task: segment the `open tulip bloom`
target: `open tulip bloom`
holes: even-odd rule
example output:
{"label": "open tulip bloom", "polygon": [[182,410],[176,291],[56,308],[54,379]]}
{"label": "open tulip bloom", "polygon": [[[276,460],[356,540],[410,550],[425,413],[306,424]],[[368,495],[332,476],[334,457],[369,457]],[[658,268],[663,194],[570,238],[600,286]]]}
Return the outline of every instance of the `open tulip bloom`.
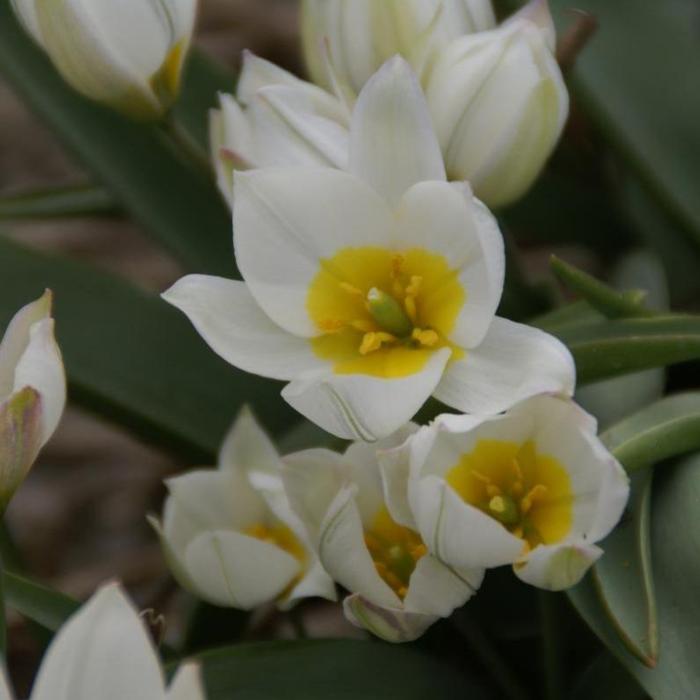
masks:
{"label": "open tulip bloom", "polygon": [[603,552],[595,543],[606,537],[619,521],[629,497],[629,483],[624,470],[596,436],[596,421],[570,400],[544,395],[528,399],[500,416],[484,418],[450,415],[440,416],[431,426],[422,428],[383,465],[390,512],[398,523],[416,530],[436,557],[453,567],[494,567],[512,563],[515,574],[527,583],[550,590],[561,590],[575,585]]}
{"label": "open tulip bloom", "polygon": [[185,312],[208,344],[227,361],[246,371],[289,382],[281,394],[297,410],[329,432],[344,438],[372,441],[387,436],[409,421],[430,395],[463,412],[495,413],[539,391],[572,393],[576,376],[571,355],[558,340],[539,330],[494,316],[502,294],[505,262],[502,237],[494,218],[465,184],[447,183],[440,150],[420,87],[407,64],[398,57],[387,63],[364,89],[353,113],[350,138],[349,173],[327,168],[268,168],[235,174],[234,247],[243,282],[201,275],[185,276],[163,295],[165,299]]}
{"label": "open tulip bloom", "polygon": [[336,600],[335,586],[323,569],[307,541],[305,528],[290,508],[281,479],[281,461],[274,446],[248,410],[244,409],[234,424],[221,449],[218,469],[193,471],[166,481],[170,494],[165,505],[163,525],[150,519],[160,536],[171,568],[181,585],[203,599],[220,606],[248,609],[275,601],[281,609],[288,608],[301,598],[315,596]]}
{"label": "open tulip bloom", "polygon": [[62,416],[66,399],[66,380],[60,351],[54,337],[54,321],[51,317],[52,294],[47,290],[42,297],[22,308],[11,321],[0,344],[0,513],[4,509],[32,466],[40,450],[53,434]]}
{"label": "open tulip bloom", "polygon": [[[69,619],[54,638],[46,653],[29,700],[205,700],[197,667],[191,664],[182,666],[167,690],[157,653],[138,613],[117,584],[111,584],[103,587],[77,612]],[[0,700],[12,700],[12,696],[2,670],[0,670]]]}
{"label": "open tulip bloom", "polygon": [[376,450],[389,449],[401,444],[417,427],[409,426],[377,444],[354,443],[342,455],[326,449],[312,449],[285,457],[284,480],[291,504],[304,522],[318,550],[321,561],[331,576],[351,593],[344,601],[345,614],[353,623],[392,643],[414,640],[439,618],[448,616],[470,598],[478,588],[483,577],[483,569],[455,569],[440,562],[431,555],[417,531],[397,523],[387,509]]}
{"label": "open tulip bloom", "polygon": [[46,52],[66,81],[87,97],[139,119],[158,119],[172,105],[179,93],[183,65],[192,37],[198,0],[61,0],[11,0],[17,16],[35,40]]}

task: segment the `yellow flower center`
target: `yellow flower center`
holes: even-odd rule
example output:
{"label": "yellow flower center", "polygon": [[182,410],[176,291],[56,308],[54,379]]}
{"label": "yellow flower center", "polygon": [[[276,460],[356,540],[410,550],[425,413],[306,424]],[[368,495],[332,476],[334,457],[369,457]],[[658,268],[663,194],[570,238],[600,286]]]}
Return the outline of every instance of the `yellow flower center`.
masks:
{"label": "yellow flower center", "polygon": [[304,547],[292,530],[282,523],[271,525],[260,523],[256,523],[244,529],[243,534],[253,537],[259,540],[273,544],[286,552],[295,558],[303,565],[306,560],[306,551]]}
{"label": "yellow flower center", "polygon": [[398,524],[392,519],[386,508],[382,508],[375,518],[371,528],[367,529],[364,534],[365,543],[371,556],[378,573],[382,578],[402,600],[406,597],[411,576],[419,559],[427,553],[427,549],[420,537],[415,531]]}
{"label": "yellow flower center", "polygon": [[571,530],[573,496],[568,473],[555,458],[537,453],[533,442],[518,443],[494,440],[479,440],[471,453],[462,455],[460,462],[448,471],[446,480],[463,500],[497,520],[513,534],[525,541],[525,552],[541,544],[551,544],[563,540]]}
{"label": "yellow flower center", "polygon": [[466,298],[466,293],[444,256],[418,248],[397,252],[380,247],[344,248],[331,258],[322,260],[319,272],[311,283],[307,299],[307,308],[320,333],[311,343],[318,356],[333,362],[335,372],[341,374],[358,373],[387,378],[408,376],[421,370],[433,352],[444,347],[451,347],[453,360],[464,352],[449,343],[448,338]]}

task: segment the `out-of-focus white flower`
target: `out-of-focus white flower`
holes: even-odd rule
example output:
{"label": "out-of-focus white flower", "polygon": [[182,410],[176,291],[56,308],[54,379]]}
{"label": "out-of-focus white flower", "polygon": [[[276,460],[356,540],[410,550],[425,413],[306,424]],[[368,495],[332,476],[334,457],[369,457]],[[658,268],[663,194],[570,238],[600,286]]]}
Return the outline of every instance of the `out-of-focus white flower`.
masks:
{"label": "out-of-focus white flower", "polygon": [[352,117],[348,173],[326,168],[268,168],[235,174],[234,239],[237,261],[245,283],[201,275],[186,276],[163,295],[165,299],[185,312],[206,341],[223,358],[246,371],[291,382],[282,395],[297,410],[329,432],[341,437],[371,441],[389,435],[410,420],[430,395],[464,412],[495,413],[530,395],[544,391],[573,393],[575,371],[571,355],[559,341],[536,329],[494,317],[502,293],[505,262],[502,237],[494,218],[464,184],[449,184],[425,102],[414,74],[401,58],[388,62],[362,92]]}
{"label": "out-of-focus white flower", "polygon": [[0,344],[0,512],[5,508],[31,468],[40,450],[53,434],[61,418],[66,400],[66,380],[60,351],[54,337],[54,321],[51,317],[52,294],[47,290],[42,297],[22,308],[12,319]]}
{"label": "out-of-focus white flower", "polygon": [[426,95],[445,160],[448,177],[453,180],[468,180],[479,197],[492,207],[508,204],[523,195],[537,177],[560,137],[568,114],[569,99],[562,75],[553,53],[554,29],[546,0],[535,0],[497,29],[460,38],[439,52],[425,84]]}
{"label": "out-of-focus white flower", "polygon": [[300,599],[313,596],[335,599],[334,585],[307,544],[304,527],[289,506],[281,478],[281,462],[275,447],[248,410],[244,409],[234,424],[221,449],[218,469],[193,471],[166,481],[170,494],[166,502],[162,525],[152,518],[151,522],[159,534],[171,569],[182,586],[215,605],[248,609],[273,601],[286,609]]}
{"label": "out-of-focus white flower", "polygon": [[414,435],[384,471],[388,494],[399,494],[395,501],[388,500],[393,513],[405,514],[398,522],[416,528],[435,557],[453,567],[493,567],[512,563],[516,575],[527,583],[550,590],[561,590],[575,585],[603,552],[597,545],[618,523],[627,502],[629,490],[627,474],[596,436],[596,421],[570,400],[544,395],[528,399],[502,415],[488,418],[444,415]]}
{"label": "out-of-focus white flower", "polygon": [[496,25],[491,0],[304,0],[302,6],[302,28],[306,61],[313,81],[329,89],[333,88],[333,80],[328,72],[329,62],[338,79],[357,93],[362,89],[369,78],[388,60],[397,54],[403,56],[419,75],[429,64],[432,55],[451,41],[463,35],[490,29]]}
{"label": "out-of-focus white flower", "polygon": [[27,30],[44,50],[67,82],[84,95],[137,119],[159,119],[178,96],[183,65],[191,41],[198,0],[63,0],[59,2],[38,0],[11,0],[16,13]]}
{"label": "out-of-focus white flower", "polygon": [[464,604],[478,588],[483,577],[483,570],[459,570],[445,566],[431,556],[417,531],[395,521],[386,503],[377,458],[377,450],[393,448],[404,441],[416,428],[408,426],[389,438],[372,445],[357,443],[351,445],[343,455],[324,449],[309,450],[285,457],[284,480],[290,502],[305,524],[326,569],[333,578],[351,593],[344,601],[345,614],[353,623],[392,643],[414,640],[440,617],[448,617],[454,609]]}
{"label": "out-of-focus white flower", "polygon": [[[138,613],[117,584],[111,584],[103,587],[77,612],[66,623],[54,638],[44,658],[29,700],[204,700],[205,695],[200,681],[198,668],[191,664],[183,665],[167,691],[157,653]],[[2,669],[0,669],[0,700],[13,700]]]}
{"label": "out-of-focus white flower", "polygon": [[349,113],[347,109],[339,99],[310,83],[300,80],[288,72],[248,52],[244,52],[244,59],[236,96],[220,94],[220,108],[210,112],[210,143],[219,186],[225,197],[230,200],[232,194],[234,169],[245,169],[269,166],[296,165],[317,165],[345,169],[347,165]]}

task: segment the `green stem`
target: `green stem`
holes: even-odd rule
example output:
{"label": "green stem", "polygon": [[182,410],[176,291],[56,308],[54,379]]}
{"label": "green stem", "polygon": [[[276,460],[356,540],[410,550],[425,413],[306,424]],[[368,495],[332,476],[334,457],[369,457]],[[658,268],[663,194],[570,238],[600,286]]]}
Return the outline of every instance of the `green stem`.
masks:
{"label": "green stem", "polygon": [[559,600],[558,595],[547,591],[540,591],[539,594],[542,637],[542,656],[545,684],[545,700],[564,700],[562,669],[562,649],[563,641],[558,620],[558,606]]}
{"label": "green stem", "polygon": [[464,639],[472,651],[479,659],[483,667],[488,671],[499,688],[504,699],[511,700],[526,700],[530,697],[517,676],[504,659],[497,648],[474,618],[464,615],[452,618],[454,627]]}
{"label": "green stem", "polygon": [[171,116],[167,116],[161,124],[162,131],[183,157],[187,161],[197,170],[209,179],[213,177],[213,172],[208,153],[201,148],[181,126]]}

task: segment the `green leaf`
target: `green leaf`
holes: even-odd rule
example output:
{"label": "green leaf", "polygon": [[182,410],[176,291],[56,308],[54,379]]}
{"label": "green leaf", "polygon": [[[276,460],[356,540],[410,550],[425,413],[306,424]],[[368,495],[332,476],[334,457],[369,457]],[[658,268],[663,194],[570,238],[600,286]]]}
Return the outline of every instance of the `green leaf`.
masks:
{"label": "green leaf", "polygon": [[608,318],[646,317],[654,315],[653,311],[644,306],[643,301],[645,294],[638,291],[618,292],[601,281],[556,257],[552,256],[550,264],[552,270],[562,283],[578,294],[594,308]]}
{"label": "green leaf", "polygon": [[605,555],[592,569],[591,576],[597,594],[611,623],[628,650],[643,663],[652,668],[656,665],[658,654],[658,627],[650,544],[650,513],[652,474],[651,469],[633,475],[630,500],[627,515],[603,544]]}
{"label": "green leaf", "polygon": [[568,594],[580,613],[609,649],[655,700],[678,700],[682,698],[695,698],[700,684],[700,667],[697,663],[696,651],[700,646],[700,598],[696,592],[700,578],[700,508],[700,456],[694,455],[674,466],[656,473],[652,503],[651,542],[658,614],[659,642],[658,663],[654,669],[647,668],[627,651],[605,614],[597,596],[592,580],[588,577]]}
{"label": "green leaf", "polygon": [[530,320],[529,324],[546,331],[552,333],[559,329],[569,325],[576,325],[584,323],[589,323],[603,320],[604,317],[585,301],[578,301],[560,307]]}
{"label": "green leaf", "polygon": [[15,311],[49,287],[54,291],[57,334],[67,368],[71,399],[133,430],[143,437],[177,451],[182,459],[211,460],[218,450],[221,439],[242,404],[250,403],[265,425],[274,432],[291,427],[299,418],[279,397],[280,384],[235,370],[210,350],[181,314],[157,297],[137,289],[123,281],[83,264],[30,251],[0,236],[0,277],[3,281],[3,291],[0,297],[0,328],[4,328]]}
{"label": "green leaf", "polygon": [[612,698],[616,700],[646,700],[648,696],[618,661],[610,653],[602,652],[593,661],[579,676],[571,692],[570,700],[590,700],[595,697]]}
{"label": "green leaf", "polygon": [[664,398],[646,407],[612,427],[601,435],[602,440],[629,472],[633,472],[655,464],[665,459],[700,449],[700,392],[689,392]]}
{"label": "green leaf", "polygon": [[[697,184],[700,180],[700,95],[695,72],[688,67],[700,65],[700,43],[697,39],[697,3],[693,0],[668,0],[664,2],[641,3],[637,0],[580,0],[575,7],[595,14],[601,27],[595,37],[580,55],[573,76],[573,90],[615,147],[624,155],[646,185],[667,208],[684,223],[696,243],[700,241],[700,199],[697,195]],[[552,0],[552,5],[561,19],[560,27],[570,23],[570,0]]]}
{"label": "green leaf", "polygon": [[79,603],[63,594],[11,572],[6,571],[4,580],[6,604],[27,618],[37,623],[51,632],[56,632],[63,624],[79,607]]}
{"label": "green leaf", "polygon": [[89,216],[110,216],[119,212],[119,208],[110,193],[104,187],[86,184],[27,192],[9,196],[0,197],[0,220],[25,220],[65,218]]}
{"label": "green leaf", "polygon": [[[655,667],[659,651],[657,611],[652,570],[650,535],[651,471],[647,468],[632,475],[632,491],[627,515],[604,543],[605,556],[591,569],[590,581],[603,613],[628,651],[649,667]],[[629,471],[637,470],[689,451],[700,449],[700,392],[662,398],[602,434],[600,438]]]}
{"label": "green leaf", "polygon": [[478,685],[442,663],[407,648],[380,643],[343,640],[312,640],[306,641],[245,644],[200,655],[209,700],[328,700],[435,700],[462,698],[477,700],[487,697]]}
{"label": "green leaf", "polygon": [[558,336],[570,349],[576,361],[579,385],[636,371],[692,360],[700,359],[700,316],[659,315],[652,318],[596,321],[551,328],[551,332]]}
{"label": "green leaf", "polygon": [[177,122],[187,133],[195,144],[207,154],[209,149],[209,110],[214,107],[218,107],[218,92],[233,92],[236,85],[236,78],[226,69],[196,50],[191,53],[186,66],[181,94],[174,108],[174,115]]}
{"label": "green leaf", "polygon": [[134,123],[81,97],[60,78],[45,56],[18,25],[8,0],[0,0],[0,73],[25,101],[93,174],[96,181],[107,187],[116,200],[159,242],[181,261],[188,270],[231,276],[235,273],[232,250],[230,215],[212,180],[190,166],[157,126]]}

